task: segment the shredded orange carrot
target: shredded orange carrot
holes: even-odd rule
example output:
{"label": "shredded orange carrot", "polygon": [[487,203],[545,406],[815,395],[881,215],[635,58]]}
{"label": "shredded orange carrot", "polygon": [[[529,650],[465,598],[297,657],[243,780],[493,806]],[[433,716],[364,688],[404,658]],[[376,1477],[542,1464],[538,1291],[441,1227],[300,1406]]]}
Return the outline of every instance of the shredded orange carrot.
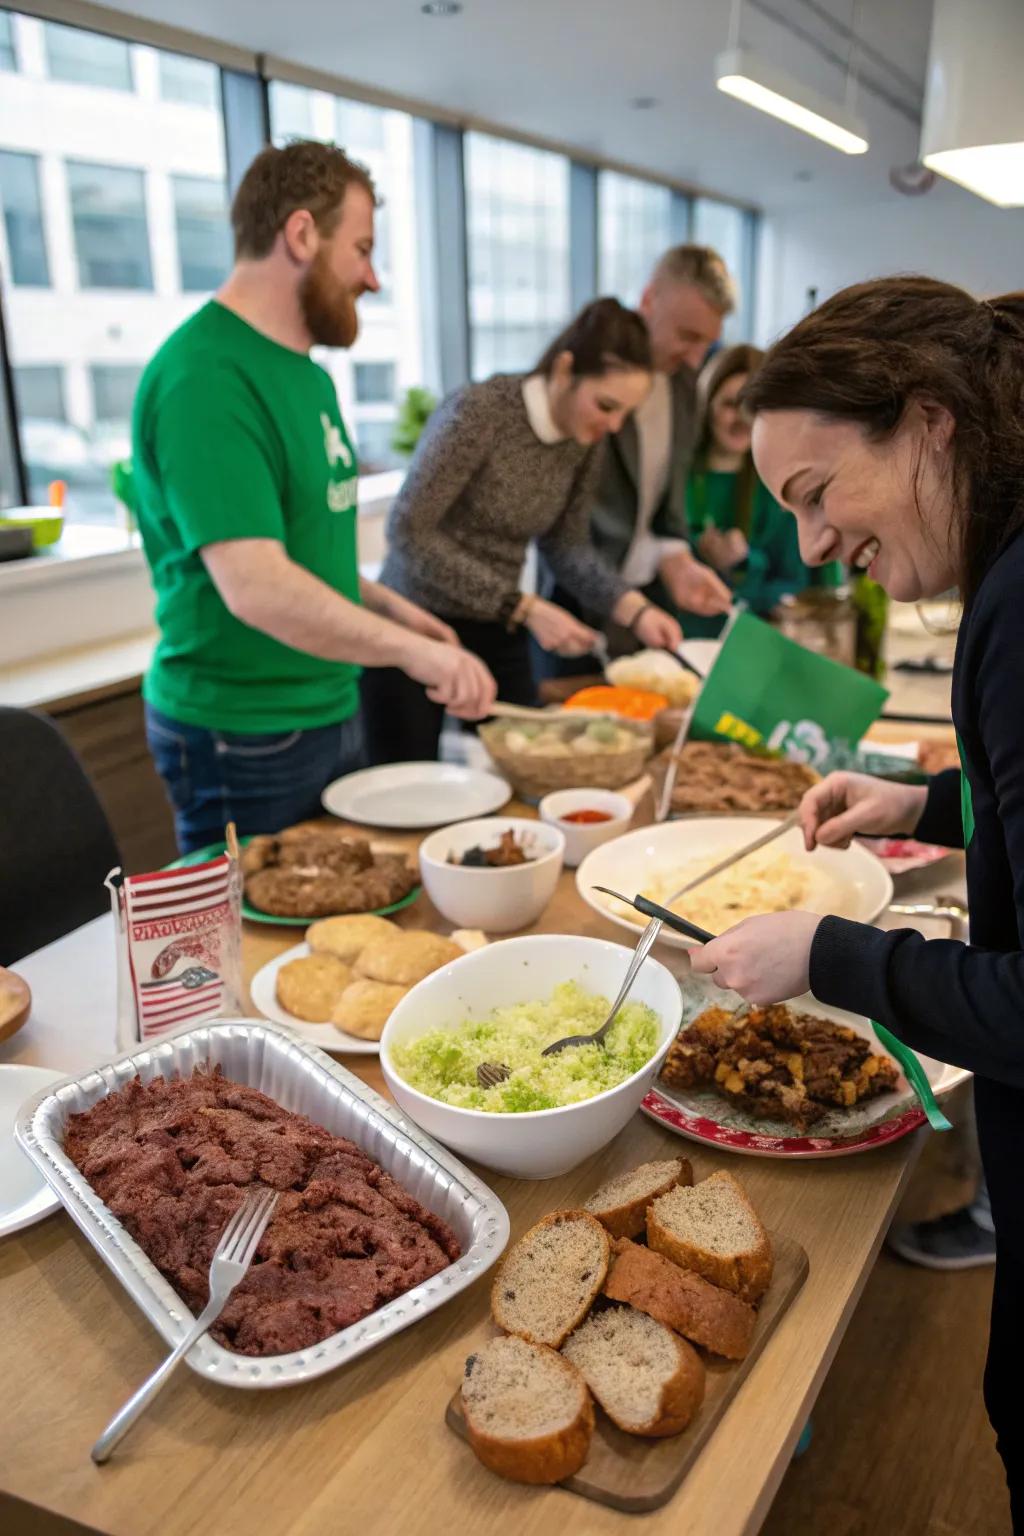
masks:
{"label": "shredded orange carrot", "polygon": [[564,707],[568,709],[598,710],[636,721],[649,721],[668,706],[668,701],[664,696],[651,691],[610,685],[588,687],[578,691],[567,700]]}

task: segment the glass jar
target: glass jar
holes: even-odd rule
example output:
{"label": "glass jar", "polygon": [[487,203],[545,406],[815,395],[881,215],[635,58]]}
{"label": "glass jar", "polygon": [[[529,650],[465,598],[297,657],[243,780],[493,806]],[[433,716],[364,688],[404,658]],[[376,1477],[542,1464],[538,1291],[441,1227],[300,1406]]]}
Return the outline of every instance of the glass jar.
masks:
{"label": "glass jar", "polygon": [[798,594],[785,594],[772,612],[772,619],[781,633],[812,651],[852,667],[856,663],[857,614],[848,586],[843,585],[830,588],[809,588]]}

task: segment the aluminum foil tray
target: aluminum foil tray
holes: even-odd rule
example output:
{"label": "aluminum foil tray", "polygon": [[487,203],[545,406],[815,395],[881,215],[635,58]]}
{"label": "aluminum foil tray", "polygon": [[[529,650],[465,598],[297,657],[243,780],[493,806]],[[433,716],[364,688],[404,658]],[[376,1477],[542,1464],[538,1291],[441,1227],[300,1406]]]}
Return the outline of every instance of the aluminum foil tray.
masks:
{"label": "aluminum foil tray", "polygon": [[283,1106],[356,1143],[416,1199],[451,1224],[462,1248],[462,1257],[447,1269],[310,1349],[275,1356],[253,1357],[229,1351],[206,1335],[190,1350],[186,1361],[199,1375],[227,1386],[268,1389],[313,1379],[355,1358],[451,1300],[483,1274],[500,1257],[509,1237],[508,1215],[498,1198],[448,1151],[436,1144],[384,1099],[319,1049],[294,1040],[266,1022],[240,1019],[193,1025],[35,1095],[20,1111],[15,1136],[60,1199],[66,1210],[170,1347],[178,1343],[193,1319],[185,1304],[63,1151],[64,1128],[69,1115],[88,1109],[138,1075],[144,1083],[156,1077],[190,1076],[194,1068],[219,1066],[226,1077],[262,1091]]}

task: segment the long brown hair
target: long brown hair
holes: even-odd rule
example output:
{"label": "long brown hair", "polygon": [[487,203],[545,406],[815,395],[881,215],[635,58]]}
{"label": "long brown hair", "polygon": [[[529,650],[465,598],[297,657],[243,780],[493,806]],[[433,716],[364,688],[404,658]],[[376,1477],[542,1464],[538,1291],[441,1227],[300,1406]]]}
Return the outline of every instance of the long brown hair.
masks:
{"label": "long brown hair", "polygon": [[572,373],[574,378],[597,377],[614,370],[635,369],[651,372],[653,368],[648,330],[645,322],[639,314],[625,307],[614,297],[602,297],[588,303],[553,341],[535,366],[534,372],[549,375],[559,355],[564,352],[570,352],[573,358]]}
{"label": "long brown hair", "polygon": [[946,408],[956,422],[952,446],[957,539],[957,571],[962,598],[969,603],[998,550],[1024,527],[1024,291],[980,302],[959,287],[921,276],[904,276],[863,283],[840,292],[802,320],[773,347],[743,393],[750,412],[802,409],[857,423],[871,440],[881,441],[894,435],[913,400],[929,400]]}
{"label": "long brown hair", "polygon": [[[713,445],[713,429],[712,416],[714,401],[722,387],[732,378],[740,374],[754,375],[762,363],[765,355],[761,349],[749,344],[738,344],[721,350],[712,356],[701,371],[697,385],[697,436],[694,454],[694,472],[700,475],[707,472],[709,455]],[[749,447],[739,469],[736,487],[736,526],[749,538],[753,516],[753,506],[757,483],[757,477]]]}

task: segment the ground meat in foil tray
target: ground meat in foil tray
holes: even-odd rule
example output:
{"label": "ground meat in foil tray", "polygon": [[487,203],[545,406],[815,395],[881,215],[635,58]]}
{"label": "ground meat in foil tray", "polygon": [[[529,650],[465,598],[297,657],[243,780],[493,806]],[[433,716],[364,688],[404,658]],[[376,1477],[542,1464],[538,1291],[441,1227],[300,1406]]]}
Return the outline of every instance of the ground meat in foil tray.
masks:
{"label": "ground meat in foil tray", "polygon": [[452,1228],[421,1205],[353,1143],[283,1108],[258,1090],[228,1080],[218,1070],[171,1082],[159,1077],[144,1085],[138,1079],[68,1121],[64,1147],[69,1157],[196,1315],[208,1301],[208,1268],[219,1237],[249,1188],[260,1183],[282,1192],[252,1266],[210,1332],[219,1343],[240,1353],[264,1356],[306,1349],[353,1323],[447,1267],[461,1255]]}

